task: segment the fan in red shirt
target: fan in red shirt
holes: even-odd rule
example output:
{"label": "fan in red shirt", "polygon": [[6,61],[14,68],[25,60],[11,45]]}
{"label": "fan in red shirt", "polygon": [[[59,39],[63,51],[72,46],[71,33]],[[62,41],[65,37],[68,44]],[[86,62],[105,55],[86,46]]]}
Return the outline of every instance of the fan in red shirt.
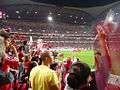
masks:
{"label": "fan in red shirt", "polygon": [[21,62],[23,62],[23,60],[24,54],[25,56],[23,49],[24,51],[24,46],[20,46],[18,50],[18,55],[20,63]]}
{"label": "fan in red shirt", "polygon": [[[18,67],[19,65],[19,61],[17,51],[15,47],[16,46],[14,46],[9,42],[11,42],[10,38],[10,34],[4,31],[0,31],[0,37],[4,39],[2,40],[4,41],[0,40],[0,44],[3,44],[1,45],[0,46],[1,49],[0,54],[0,59],[2,60],[1,64],[2,63],[0,66],[0,69],[4,71],[8,74],[9,72],[10,67]],[[8,84],[0,84],[0,90],[9,90],[11,87],[12,83]],[[13,52],[13,56],[9,56],[4,52],[7,51],[9,49],[11,49]],[[4,49],[3,47],[4,45]],[[2,82],[1,80],[0,82]]]}

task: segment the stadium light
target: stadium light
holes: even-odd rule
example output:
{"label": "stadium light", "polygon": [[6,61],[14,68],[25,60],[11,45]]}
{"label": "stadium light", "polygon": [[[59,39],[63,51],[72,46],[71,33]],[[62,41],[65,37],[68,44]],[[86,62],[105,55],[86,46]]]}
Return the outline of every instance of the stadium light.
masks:
{"label": "stadium light", "polygon": [[107,20],[112,21],[113,19],[113,17],[109,17],[109,19]]}
{"label": "stadium light", "polygon": [[27,11],[27,15],[28,14],[31,12]]}
{"label": "stadium light", "polygon": [[28,30],[31,32],[32,30],[33,29]]}
{"label": "stadium light", "polygon": [[18,11],[16,11],[16,13],[21,13]]}
{"label": "stadium light", "polygon": [[36,15],[38,12],[35,12]]}
{"label": "stadium light", "polygon": [[80,18],[83,19],[83,17]]}
{"label": "stadium light", "polygon": [[51,21],[53,20],[52,16],[48,16],[48,20]]}

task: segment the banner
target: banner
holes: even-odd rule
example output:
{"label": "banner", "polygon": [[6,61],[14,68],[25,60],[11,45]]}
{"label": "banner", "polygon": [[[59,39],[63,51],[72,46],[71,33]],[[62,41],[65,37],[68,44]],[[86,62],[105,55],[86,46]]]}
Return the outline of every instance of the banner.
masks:
{"label": "banner", "polygon": [[2,11],[0,11],[0,18],[2,18]]}

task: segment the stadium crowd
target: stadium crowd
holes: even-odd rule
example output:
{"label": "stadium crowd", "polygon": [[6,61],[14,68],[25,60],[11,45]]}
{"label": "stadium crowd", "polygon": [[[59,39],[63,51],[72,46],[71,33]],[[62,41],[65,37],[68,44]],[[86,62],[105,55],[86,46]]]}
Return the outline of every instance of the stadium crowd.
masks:
{"label": "stadium crowd", "polygon": [[[10,27],[12,30],[11,34],[13,35],[14,34],[19,33],[21,35],[26,36],[26,39],[29,40],[29,37],[32,36],[33,40],[34,41],[35,41],[39,38],[44,40],[46,44],[47,43],[52,44],[54,48],[62,48],[60,47],[66,48],[75,47],[73,48],[78,48],[82,47],[87,49],[88,48],[92,49],[91,48],[94,40],[94,36],[95,37],[93,33],[92,28],[91,26],[87,26],[81,25],[83,26],[75,25],[68,24],[58,23],[59,22],[55,23],[52,24],[48,22],[32,22],[16,21],[18,20],[14,21],[10,20],[7,21],[3,20],[1,24],[1,27]],[[18,39],[18,42],[22,42],[24,41],[20,39],[20,40]]]}
{"label": "stadium crowd", "polygon": [[54,51],[51,51],[48,49],[52,47],[50,46],[43,50],[42,44],[43,42],[41,41],[38,43],[32,46],[28,40],[24,40],[22,44],[18,45],[14,45],[12,41],[14,39],[11,37],[11,33],[7,30],[3,28],[1,28],[0,33],[0,90],[27,90],[32,87],[32,90],[120,90],[120,86],[108,83],[108,79],[109,77],[111,64],[109,55],[109,51],[107,47],[106,40],[106,34],[102,31],[98,33],[100,47],[101,47],[100,53],[101,54],[97,53],[103,58],[99,59],[96,57],[95,61],[95,65],[97,69],[95,71],[91,71],[90,67],[85,63],[81,62],[78,58],[75,57],[74,52],[73,50],[72,53],[72,57],[74,58],[65,57],[63,61],[56,60],[56,58],[55,57],[59,55],[59,56],[64,57],[64,55],[60,53],[58,53]]}

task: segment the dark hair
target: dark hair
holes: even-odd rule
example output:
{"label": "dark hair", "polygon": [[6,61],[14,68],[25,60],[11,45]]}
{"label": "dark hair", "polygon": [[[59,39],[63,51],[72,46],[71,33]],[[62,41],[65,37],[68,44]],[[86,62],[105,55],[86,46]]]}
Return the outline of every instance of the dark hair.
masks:
{"label": "dark hair", "polygon": [[87,84],[87,79],[89,76],[91,72],[90,68],[86,63],[80,62],[78,63],[72,64],[70,68],[70,72],[67,78],[68,84],[69,86],[75,89],[79,89],[81,85],[86,84]]}
{"label": "dark hair", "polygon": [[101,53],[100,52],[96,52],[95,55],[97,55],[101,56]]}
{"label": "dark hair", "polygon": [[27,42],[29,41],[25,40],[23,42],[24,45],[27,45]]}
{"label": "dark hair", "polygon": [[40,66],[42,63],[41,59],[37,56],[33,56],[35,57],[32,57],[31,61],[35,61],[39,63]]}
{"label": "dark hair", "polygon": [[23,46],[21,46],[17,49],[20,51],[25,49],[25,47]]}
{"label": "dark hair", "polygon": [[54,69],[58,64],[59,63],[55,63],[51,65],[50,64],[50,68],[53,70],[56,70]]}
{"label": "dark hair", "polygon": [[37,62],[35,61],[31,61],[28,67],[28,71],[27,72],[29,76],[31,70],[36,66],[37,66]]}
{"label": "dark hair", "polygon": [[31,61],[35,61],[38,62],[39,61],[39,57],[37,56],[33,56],[35,57],[32,57]]}
{"label": "dark hair", "polygon": [[54,51],[52,51],[54,58],[54,60],[57,56]]}

